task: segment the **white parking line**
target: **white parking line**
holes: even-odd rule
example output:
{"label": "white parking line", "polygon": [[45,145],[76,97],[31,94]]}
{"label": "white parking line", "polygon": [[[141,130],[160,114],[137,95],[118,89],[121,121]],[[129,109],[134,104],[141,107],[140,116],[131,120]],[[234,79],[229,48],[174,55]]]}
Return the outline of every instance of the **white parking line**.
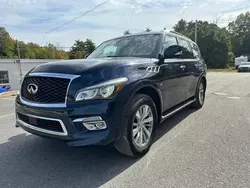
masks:
{"label": "white parking line", "polygon": [[15,115],[14,114],[13,112],[12,114],[8,114],[0,116],[0,119],[3,118],[11,116]]}
{"label": "white parking line", "polygon": [[237,100],[241,98],[239,97],[227,97],[228,99],[232,99]]}
{"label": "white parking line", "polygon": [[225,93],[221,93],[217,92],[218,93],[214,93],[214,95],[227,96],[229,94]]}
{"label": "white parking line", "polygon": [[10,100],[14,101],[16,99],[14,98],[0,98],[1,101],[1,99],[4,100]]}

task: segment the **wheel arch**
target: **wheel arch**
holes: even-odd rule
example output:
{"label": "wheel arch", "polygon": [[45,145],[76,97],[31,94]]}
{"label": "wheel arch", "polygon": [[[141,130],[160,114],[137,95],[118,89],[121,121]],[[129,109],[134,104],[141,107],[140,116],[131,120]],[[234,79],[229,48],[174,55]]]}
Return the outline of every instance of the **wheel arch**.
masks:
{"label": "wheel arch", "polygon": [[202,81],[204,81],[205,87],[205,91],[207,87],[207,80],[205,75],[203,73],[200,77],[198,82],[197,85]]}
{"label": "wheel arch", "polygon": [[133,91],[130,96],[130,100],[129,101],[137,94],[144,94],[150,96],[154,102],[157,110],[158,122],[159,123],[161,119],[162,111],[162,105],[163,101],[162,100],[162,96],[160,91],[157,87],[156,85],[149,83],[141,83],[137,85],[133,88]]}

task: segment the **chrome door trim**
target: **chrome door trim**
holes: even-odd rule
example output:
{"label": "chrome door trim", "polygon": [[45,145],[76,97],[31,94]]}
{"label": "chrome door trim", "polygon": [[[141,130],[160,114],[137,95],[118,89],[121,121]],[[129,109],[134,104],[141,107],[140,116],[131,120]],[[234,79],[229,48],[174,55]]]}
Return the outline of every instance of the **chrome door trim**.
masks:
{"label": "chrome door trim", "polygon": [[162,120],[163,120],[169,117],[179,111],[191,104],[197,100],[195,99],[194,99],[190,101],[176,109],[166,115],[162,116]]}

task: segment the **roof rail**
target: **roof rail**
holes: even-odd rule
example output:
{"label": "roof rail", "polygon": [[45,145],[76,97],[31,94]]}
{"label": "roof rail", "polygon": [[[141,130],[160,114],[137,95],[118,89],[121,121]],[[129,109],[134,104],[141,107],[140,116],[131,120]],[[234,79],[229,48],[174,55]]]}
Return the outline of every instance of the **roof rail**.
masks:
{"label": "roof rail", "polygon": [[183,37],[187,37],[183,34],[175,31],[169,31],[172,33],[183,36]]}

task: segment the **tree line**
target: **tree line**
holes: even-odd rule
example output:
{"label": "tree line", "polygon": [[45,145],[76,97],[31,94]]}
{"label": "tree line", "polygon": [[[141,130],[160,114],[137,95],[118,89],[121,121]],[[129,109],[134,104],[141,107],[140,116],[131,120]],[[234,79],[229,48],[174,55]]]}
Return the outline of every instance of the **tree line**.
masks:
{"label": "tree line", "polygon": [[[237,16],[236,20],[232,21],[225,27],[220,27],[214,23],[208,23],[207,21],[197,20],[197,28],[198,32],[197,38],[197,42],[203,57],[209,69],[210,68],[224,68],[234,65],[234,58],[242,55],[247,56],[250,62],[250,12],[246,12],[241,14]],[[195,21],[187,21],[181,18],[173,28],[175,31],[185,35],[193,40],[195,39]],[[130,30],[125,30],[124,35],[131,34]],[[145,32],[150,32],[151,30],[150,28],[146,28]]]}
{"label": "tree line", "polygon": [[[239,14],[236,19],[228,24],[226,27],[220,27],[216,24],[200,20],[197,21],[198,31],[197,41],[204,59],[209,68],[223,68],[234,64],[234,58],[241,55],[246,55],[250,56],[250,12]],[[85,41],[77,40],[75,42],[68,52],[52,44],[48,44],[44,46],[41,46],[35,43],[25,43],[21,41],[18,41],[21,58],[28,59],[75,59],[84,58],[86,55],[91,53],[96,47],[95,43],[90,39],[86,39]],[[18,58],[17,41],[12,38],[11,37],[4,27],[0,27],[0,58]],[[195,21],[187,21],[182,19],[172,28],[177,32],[181,33],[194,40],[195,36]],[[130,30],[126,30],[123,34],[126,35],[131,34]],[[146,28],[144,32],[151,32],[151,28]]]}
{"label": "tree line", "polygon": [[[250,61],[250,12],[246,12],[239,15],[235,20],[231,22],[225,27],[220,27],[216,24],[212,23],[207,23],[209,22],[199,20],[197,26],[198,24],[198,31],[197,42],[199,46],[204,59],[209,68],[224,68],[230,65],[234,65],[234,58],[243,55],[249,56]],[[195,22],[193,21],[188,22],[182,19],[174,26],[174,30],[183,34],[192,39],[196,38],[195,37]]]}
{"label": "tree line", "polygon": [[65,50],[50,43],[44,46],[41,46],[35,43],[29,42],[30,43],[25,43],[22,41],[18,41],[11,38],[10,34],[6,31],[4,27],[0,27],[0,59],[9,58],[17,59],[18,57],[18,47],[19,45],[20,57],[22,59],[75,59],[84,58],[85,55],[91,53],[96,47],[92,40],[88,39],[85,41],[76,40],[74,44],[71,48],[70,51],[65,51]]}

